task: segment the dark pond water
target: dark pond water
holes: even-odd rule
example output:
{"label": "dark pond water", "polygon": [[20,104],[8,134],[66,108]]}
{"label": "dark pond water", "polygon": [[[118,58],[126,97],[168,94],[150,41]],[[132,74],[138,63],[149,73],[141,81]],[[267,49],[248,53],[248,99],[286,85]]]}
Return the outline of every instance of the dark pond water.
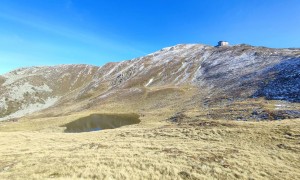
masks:
{"label": "dark pond water", "polygon": [[64,132],[71,133],[87,132],[103,130],[104,129],[112,129],[127,125],[136,124],[140,123],[139,116],[140,115],[134,114],[94,114],[87,116],[71,122],[67,124],[63,125],[63,127],[67,127],[66,128]]}

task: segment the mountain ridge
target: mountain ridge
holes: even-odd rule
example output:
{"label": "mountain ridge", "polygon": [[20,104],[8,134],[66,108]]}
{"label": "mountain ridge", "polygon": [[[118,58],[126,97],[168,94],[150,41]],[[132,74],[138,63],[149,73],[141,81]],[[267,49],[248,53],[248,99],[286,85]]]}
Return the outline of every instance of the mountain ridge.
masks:
{"label": "mountain ridge", "polygon": [[[296,103],[300,102],[299,74],[300,56],[300,49],[293,48],[285,49],[258,47],[243,44],[232,46],[216,47],[200,44],[180,44],[175,46],[167,47],[145,56],[125,61],[110,63],[100,66],[86,65],[82,64],[49,66],[22,68],[15,70],[0,76],[1,93],[0,98],[0,120],[4,120],[21,117],[36,112],[53,108],[64,109],[68,105],[67,112],[82,111],[88,108],[96,108],[104,104],[125,101],[129,104],[138,104],[138,101],[152,94],[151,98],[155,99],[170,91],[166,96],[170,96],[170,102],[166,102],[165,106],[172,106],[172,100],[178,98],[182,108],[187,104],[201,104],[208,99],[213,102],[219,99],[242,99],[264,97],[270,100],[281,100]],[[70,102],[77,102],[76,107]],[[60,109],[58,114],[64,113]],[[192,89],[191,92],[185,89]],[[31,110],[35,107],[36,111]]]}

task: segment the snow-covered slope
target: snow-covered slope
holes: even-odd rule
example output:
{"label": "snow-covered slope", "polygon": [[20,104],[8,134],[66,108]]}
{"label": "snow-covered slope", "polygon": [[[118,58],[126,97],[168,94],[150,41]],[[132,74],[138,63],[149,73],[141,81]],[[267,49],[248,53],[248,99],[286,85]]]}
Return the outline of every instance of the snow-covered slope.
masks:
{"label": "snow-covered slope", "polygon": [[8,119],[21,117],[28,114],[45,109],[55,104],[60,98],[68,93],[81,87],[87,82],[91,80],[92,73],[95,71],[96,67],[84,65],[60,65],[62,66],[48,67],[35,67],[18,69],[3,75],[2,78],[2,82],[0,90],[0,120],[4,120]]}
{"label": "snow-covered slope", "polygon": [[255,47],[247,45],[240,45],[228,47],[215,47],[199,44],[182,44],[166,48],[143,57],[117,63],[109,63],[100,67],[85,65],[67,65],[44,67],[35,67],[19,69],[0,76],[0,120],[15,118],[54,106],[58,107],[63,104],[72,105],[73,101],[79,104],[82,102],[81,110],[100,103],[106,98],[113,97],[117,94],[123,95],[128,94],[140,93],[150,88],[159,87],[183,87],[187,86],[199,89],[194,95],[200,100],[205,97],[218,99],[219,97],[238,98],[265,97],[268,99],[276,99],[294,102],[300,102],[300,49],[274,49],[262,47]]}

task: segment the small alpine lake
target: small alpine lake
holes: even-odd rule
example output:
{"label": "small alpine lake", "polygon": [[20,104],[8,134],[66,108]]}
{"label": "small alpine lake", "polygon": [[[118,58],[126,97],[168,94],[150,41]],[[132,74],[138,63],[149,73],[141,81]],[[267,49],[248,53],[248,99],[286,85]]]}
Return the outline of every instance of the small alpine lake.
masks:
{"label": "small alpine lake", "polygon": [[140,123],[139,115],[135,114],[91,114],[91,115],[77,119],[77,120],[73,121],[62,126],[67,128],[63,132],[70,133],[75,133],[86,132],[97,131],[107,129],[111,129],[118,128],[122,126],[136,124]]}

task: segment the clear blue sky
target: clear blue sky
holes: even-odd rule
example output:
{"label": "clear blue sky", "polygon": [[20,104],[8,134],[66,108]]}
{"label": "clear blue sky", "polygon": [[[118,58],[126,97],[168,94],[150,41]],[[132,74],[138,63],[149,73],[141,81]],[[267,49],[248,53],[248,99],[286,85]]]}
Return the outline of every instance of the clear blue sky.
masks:
{"label": "clear blue sky", "polygon": [[70,64],[79,63],[101,65],[111,61],[119,61],[142,56],[167,46],[185,43],[200,43],[214,45],[220,40],[226,40],[233,44],[245,43],[254,45],[274,47],[300,47],[300,0],[126,0],[5,0],[1,0],[0,11],[0,74],[19,67],[41,65]]}

